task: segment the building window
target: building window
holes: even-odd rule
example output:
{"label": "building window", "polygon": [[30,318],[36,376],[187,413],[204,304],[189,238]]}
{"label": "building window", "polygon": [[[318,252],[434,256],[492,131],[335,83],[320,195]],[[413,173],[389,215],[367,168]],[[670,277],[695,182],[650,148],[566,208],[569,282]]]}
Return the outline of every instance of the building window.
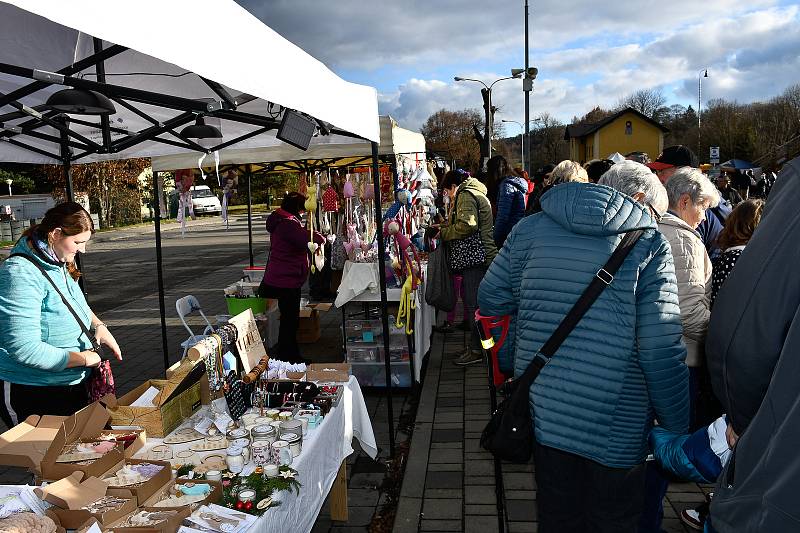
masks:
{"label": "building window", "polygon": [[630,121],[626,121],[625,126],[625,134],[628,135],[632,135],[632,122]]}

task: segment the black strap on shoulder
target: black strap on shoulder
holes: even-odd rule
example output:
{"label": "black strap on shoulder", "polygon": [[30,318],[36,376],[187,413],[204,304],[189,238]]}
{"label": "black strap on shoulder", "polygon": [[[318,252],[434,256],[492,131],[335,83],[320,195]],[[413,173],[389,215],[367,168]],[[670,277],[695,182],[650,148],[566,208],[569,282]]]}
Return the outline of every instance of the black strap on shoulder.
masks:
{"label": "black strap on shoulder", "polygon": [[20,257],[29,261],[40,270],[42,274],[49,282],[60,296],[62,301],[64,304],[74,317],[83,332],[90,341],[95,349],[97,348],[92,337],[91,333],[84,323],[80,318],[72,306],[50,276],[46,272],[44,268],[33,258],[27,254],[17,253],[13,253],[8,257]]}
{"label": "black strap on shoulder", "polygon": [[529,379],[537,366],[540,370],[557,351],[563,342],[577,325],[581,319],[607,286],[613,282],[614,275],[645,230],[635,230],[625,234],[625,235],[604,266],[598,270],[591,282],[565,317],[548,340],[546,341],[520,379]]}

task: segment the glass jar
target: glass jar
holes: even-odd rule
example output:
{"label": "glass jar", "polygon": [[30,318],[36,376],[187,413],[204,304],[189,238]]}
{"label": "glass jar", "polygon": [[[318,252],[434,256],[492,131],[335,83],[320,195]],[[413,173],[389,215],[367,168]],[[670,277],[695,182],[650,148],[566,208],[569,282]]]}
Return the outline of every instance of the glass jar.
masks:
{"label": "glass jar", "polygon": [[233,447],[228,447],[227,452],[226,459],[226,463],[229,471],[235,474],[239,474],[243,470],[245,463],[241,448]]}
{"label": "glass jar", "polygon": [[302,440],[300,435],[295,433],[284,433],[280,438],[288,443],[293,458],[299,456],[302,450]]}
{"label": "glass jar", "polygon": [[276,431],[274,427],[270,425],[258,425],[252,428],[251,433],[252,441],[263,440],[269,438],[273,438],[273,441],[276,436]]}
{"label": "glass jar", "polygon": [[246,429],[242,427],[243,428],[236,428],[229,430],[226,434],[227,440],[229,444],[230,444],[239,439],[247,438],[249,443],[250,432]]}

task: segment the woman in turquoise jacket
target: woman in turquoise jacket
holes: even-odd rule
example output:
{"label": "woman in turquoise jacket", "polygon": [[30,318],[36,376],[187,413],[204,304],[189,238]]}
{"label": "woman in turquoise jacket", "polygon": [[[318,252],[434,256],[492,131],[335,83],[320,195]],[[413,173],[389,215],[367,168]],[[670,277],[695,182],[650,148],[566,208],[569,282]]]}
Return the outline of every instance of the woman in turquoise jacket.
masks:
{"label": "woman in turquoise jacket", "polygon": [[503,364],[520,376],[628,231],[638,229],[646,230],[610,283],[540,374],[529,392],[537,443],[534,452],[540,532],[601,531],[635,531],[644,489],[644,460],[648,453],[647,438],[655,417],[664,428],[682,434],[688,427],[688,383],[675,277],[669,244],[657,230],[655,219],[666,209],[666,194],[649,169],[634,162],[620,169],[633,185],[627,189],[634,198],[607,186],[584,183],[566,183],[553,188],[542,197],[542,212],[522,219],[515,227],[480,285],[478,300],[482,315],[513,315],[516,319],[513,360]]}
{"label": "woman in turquoise jacket", "polygon": [[0,399],[0,417],[10,428],[32,415],[70,415],[88,404],[88,396],[85,383],[92,367],[99,366],[100,356],[92,350],[92,343],[46,276],[52,280],[87,327],[91,327],[98,342],[106,345],[121,360],[119,346],[105,324],[91,311],[77,282],[80,274],[75,265],[76,254],[84,252],[93,231],[91,216],[78,203],[66,202],[48,210],[41,224],[33,227],[17,242],[11,253],[27,257],[11,257],[0,265]]}

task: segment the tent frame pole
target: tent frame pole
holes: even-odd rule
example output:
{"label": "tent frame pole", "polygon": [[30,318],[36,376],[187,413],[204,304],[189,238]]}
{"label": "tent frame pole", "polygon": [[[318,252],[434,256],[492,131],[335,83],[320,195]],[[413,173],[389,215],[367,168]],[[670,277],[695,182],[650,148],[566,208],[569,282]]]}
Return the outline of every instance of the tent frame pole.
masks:
{"label": "tent frame pole", "polygon": [[165,370],[169,368],[169,363],[167,333],[165,303],[165,294],[163,274],[162,239],[161,238],[161,191],[159,185],[159,171],[153,171],[153,191],[155,235],[156,247],[156,262],[159,304],[163,358]]}
{"label": "tent frame pole", "polygon": [[246,167],[247,181],[247,208],[248,230],[248,238],[249,260],[250,268],[254,267],[253,237],[252,228],[252,196],[251,189],[252,171],[251,166],[249,163]]}

